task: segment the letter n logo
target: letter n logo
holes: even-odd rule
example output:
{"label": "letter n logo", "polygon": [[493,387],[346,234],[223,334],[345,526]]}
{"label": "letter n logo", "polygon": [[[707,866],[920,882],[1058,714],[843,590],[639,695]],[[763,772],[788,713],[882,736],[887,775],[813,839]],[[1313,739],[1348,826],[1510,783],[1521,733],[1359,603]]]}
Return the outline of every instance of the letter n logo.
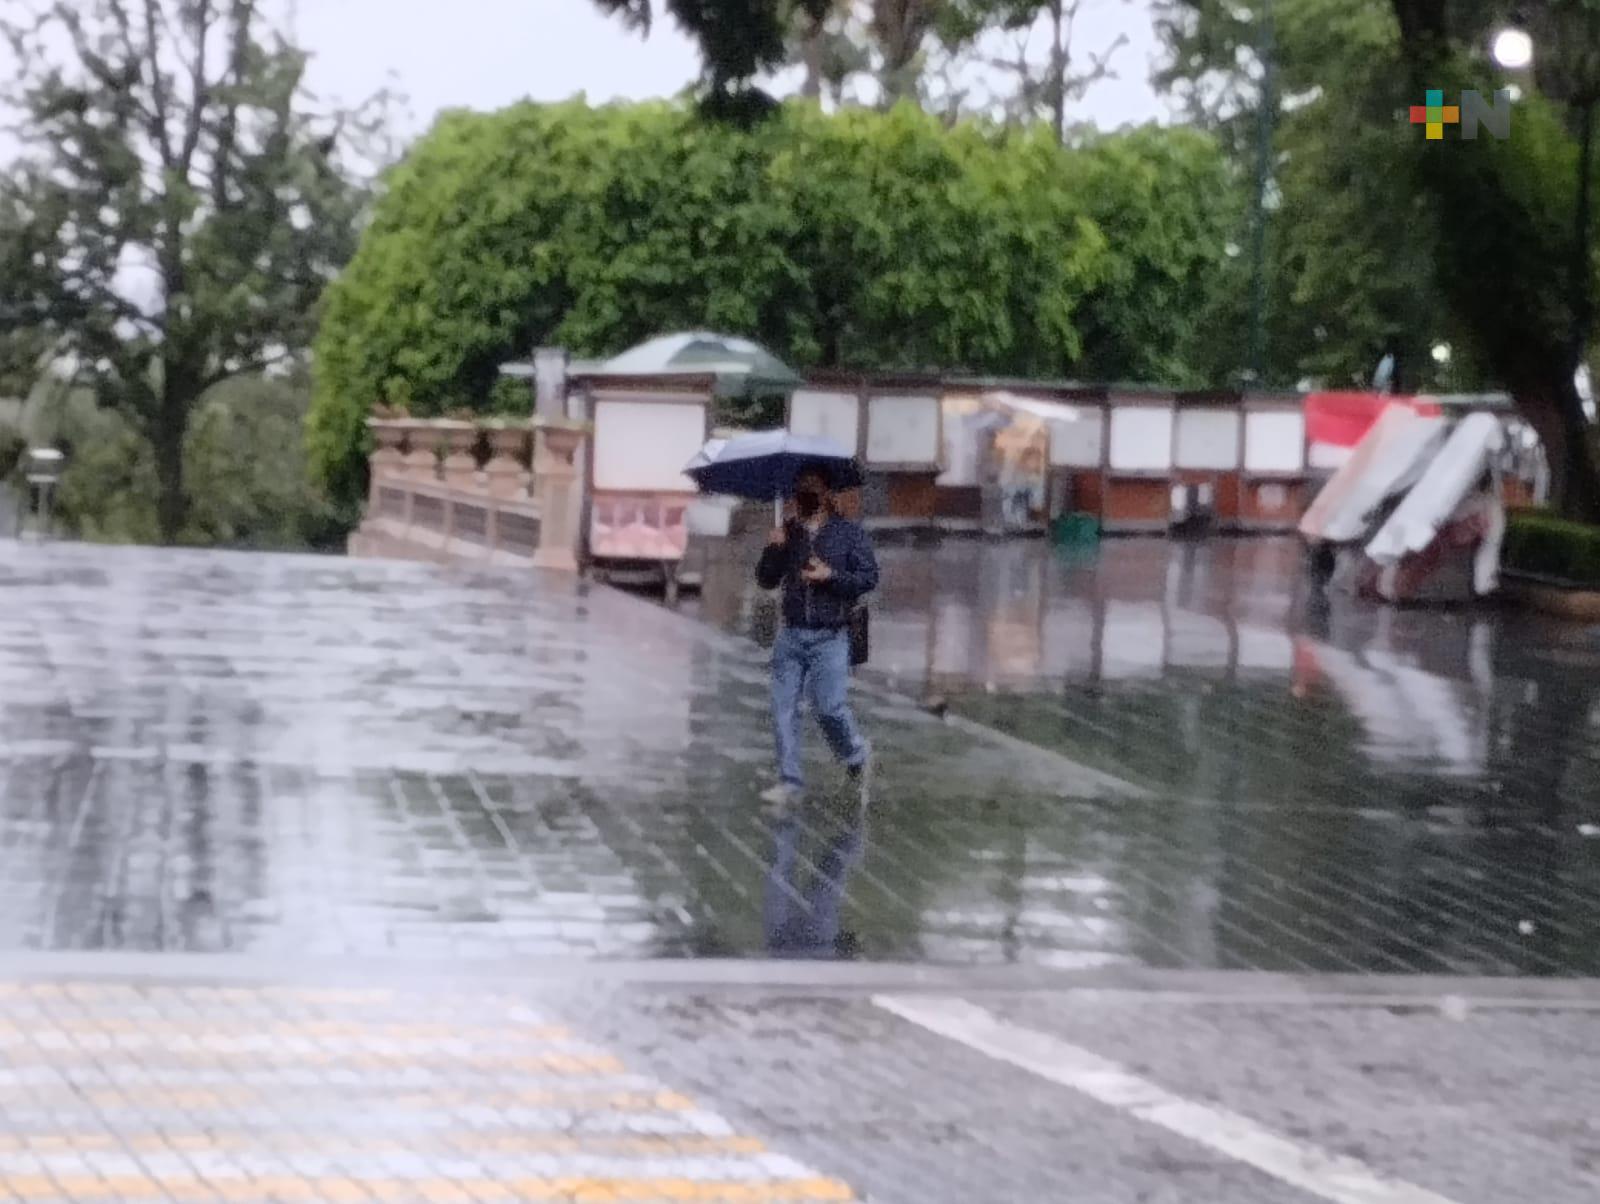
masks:
{"label": "letter n logo", "polygon": [[1496,139],[1503,140],[1509,138],[1511,115],[1511,97],[1508,89],[1497,89],[1494,93],[1494,105],[1487,104],[1479,91],[1473,90],[1464,90],[1461,95],[1460,116],[1461,137],[1466,140],[1477,139],[1480,123]]}

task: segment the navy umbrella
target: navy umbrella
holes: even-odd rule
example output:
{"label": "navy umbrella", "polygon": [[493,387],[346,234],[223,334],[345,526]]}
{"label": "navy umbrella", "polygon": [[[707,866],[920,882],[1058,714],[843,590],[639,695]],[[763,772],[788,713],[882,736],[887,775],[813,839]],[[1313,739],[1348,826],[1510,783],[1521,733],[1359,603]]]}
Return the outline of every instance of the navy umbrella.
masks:
{"label": "navy umbrella", "polygon": [[796,478],[809,469],[820,472],[834,490],[859,487],[864,482],[859,464],[845,448],[829,439],[818,436],[796,435],[782,429],[710,441],[684,470],[703,492],[763,501],[772,500],[781,514],[781,500],[793,494]]}

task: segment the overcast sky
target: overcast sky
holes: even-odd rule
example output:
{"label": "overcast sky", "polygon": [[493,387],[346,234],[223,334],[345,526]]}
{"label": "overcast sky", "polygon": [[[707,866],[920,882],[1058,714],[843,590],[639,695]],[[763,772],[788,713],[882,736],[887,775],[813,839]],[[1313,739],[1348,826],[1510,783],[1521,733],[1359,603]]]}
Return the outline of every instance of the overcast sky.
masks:
{"label": "overcast sky", "polygon": [[[314,55],[311,86],[325,96],[352,104],[390,83],[409,97],[408,134],[422,131],[440,109],[460,106],[491,110],[523,98],[560,101],[583,91],[593,101],[669,96],[690,83],[698,69],[694,47],[667,21],[659,22],[646,41],[600,13],[591,0],[299,0],[296,26],[301,43]],[[1167,109],[1147,83],[1157,48],[1145,0],[1086,0],[1076,42],[1083,52],[1103,50],[1121,33],[1130,41],[1113,59],[1120,77],[1098,83],[1076,110],[1076,117],[1107,128],[1159,118]]]}

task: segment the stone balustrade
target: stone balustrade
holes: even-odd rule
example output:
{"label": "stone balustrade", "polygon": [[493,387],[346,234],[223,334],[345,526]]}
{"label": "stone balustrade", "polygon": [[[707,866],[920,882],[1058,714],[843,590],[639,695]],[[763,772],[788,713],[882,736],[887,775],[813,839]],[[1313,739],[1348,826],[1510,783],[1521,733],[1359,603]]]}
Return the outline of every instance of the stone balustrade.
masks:
{"label": "stone balustrade", "polygon": [[351,556],[504,564],[577,571],[582,508],[582,448],[587,429],[581,424],[542,419],[531,422],[434,420],[374,417],[367,422],[375,443],[369,459],[371,484],[364,521],[349,542]]}

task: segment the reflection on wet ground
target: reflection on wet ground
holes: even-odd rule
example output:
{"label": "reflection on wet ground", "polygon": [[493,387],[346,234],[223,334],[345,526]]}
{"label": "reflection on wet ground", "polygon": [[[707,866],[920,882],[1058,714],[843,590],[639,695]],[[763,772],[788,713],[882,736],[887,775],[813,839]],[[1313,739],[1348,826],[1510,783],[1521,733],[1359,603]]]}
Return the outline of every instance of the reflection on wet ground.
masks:
{"label": "reflection on wet ground", "polygon": [[[1155,960],[1374,968],[1508,966],[1546,972],[1600,964],[1584,947],[1600,915],[1600,632],[1509,609],[1399,610],[1316,593],[1305,584],[1295,540],[1114,541],[1092,551],[1059,551],[1039,542],[962,542],[882,548],[884,587],[874,609],[873,678],[1143,787],[1161,801],[1121,805],[1111,829],[1129,836],[1119,886],[1144,873],[1144,886],[1177,908]],[[713,565],[704,598],[688,604],[704,618],[761,638],[767,617],[741,566],[747,551]]]}
{"label": "reflection on wet ground", "polygon": [[[551,577],[345,560],[0,544],[0,947],[228,949],[335,955],[828,956],[1079,966],[1112,962],[1275,969],[1600,973],[1600,777],[1595,768],[1597,642],[1586,632],[1533,626],[1520,616],[1377,612],[1340,602],[1320,611],[1298,596],[1292,545],[1226,542],[1200,548],[1149,542],[1108,545],[1097,560],[1063,561],[1038,544],[891,550],[861,707],[883,760],[873,807],[861,825],[828,794],[840,785],[815,738],[817,797],[784,823],[765,817],[755,796],[770,781],[764,658],[755,645],[617,594]],[[904,697],[928,688],[1025,742],[1001,742],[962,722],[940,722]],[[703,608],[730,627],[747,623],[748,598],[714,579]]]}
{"label": "reflection on wet ground", "polygon": [[855,951],[855,936],[841,927],[842,911],[849,877],[864,852],[868,814],[865,808],[855,806],[835,807],[819,814],[812,827],[804,823],[800,813],[776,817],[772,826],[773,848],[762,907],[767,951],[777,957],[822,958],[848,957]]}
{"label": "reflection on wet ground", "polygon": [[[1600,632],[1497,608],[1403,611],[1315,593],[1303,583],[1295,541],[1263,538],[1198,544],[1152,540],[1113,541],[1092,552],[1058,552],[1039,542],[954,541],[931,547],[883,548],[884,582],[873,616],[873,676],[914,697],[935,696],[960,712],[1158,791],[1259,803],[1344,807],[1354,794],[1381,811],[1427,805],[1514,812],[1552,824],[1595,803],[1600,780]],[[687,604],[692,613],[760,638],[762,611],[757,594],[732,564],[711,575],[706,598]]]}

